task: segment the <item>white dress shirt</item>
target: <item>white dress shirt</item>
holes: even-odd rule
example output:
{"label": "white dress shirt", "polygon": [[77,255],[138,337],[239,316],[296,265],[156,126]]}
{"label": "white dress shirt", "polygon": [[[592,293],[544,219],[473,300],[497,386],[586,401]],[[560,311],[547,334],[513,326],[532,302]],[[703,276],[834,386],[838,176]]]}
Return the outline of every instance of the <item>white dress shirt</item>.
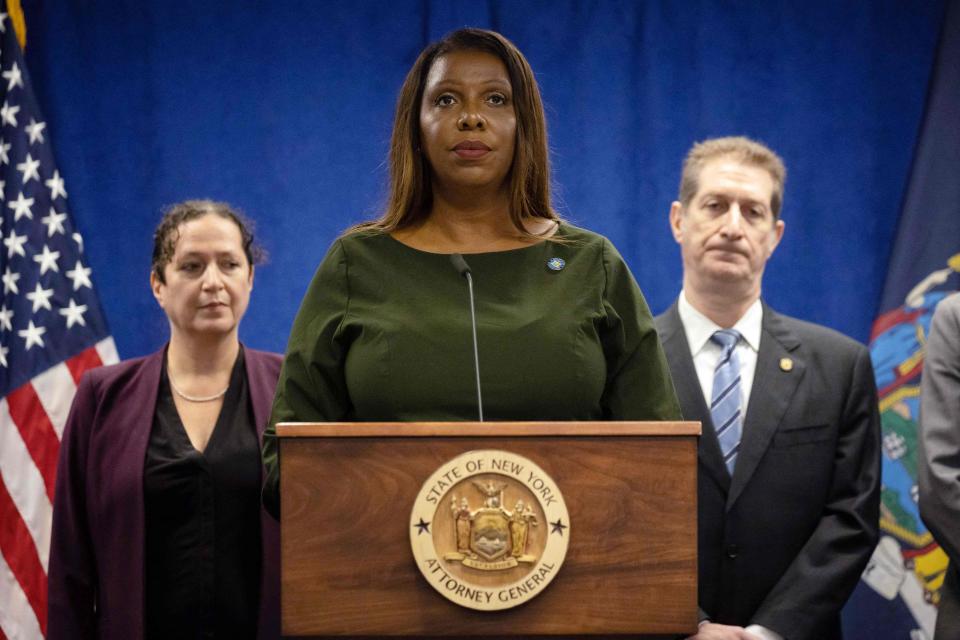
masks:
{"label": "white dress shirt", "polygon": [[[710,339],[716,331],[724,329],[691,306],[682,290],[678,302],[678,312],[683,325],[697,374],[706,404],[710,407],[715,369],[722,354],[722,347]],[[735,348],[740,367],[741,415],[746,416],[752,386],[755,372],[762,329],[762,306],[758,298],[747,310],[732,328],[740,333],[742,338]]]}
{"label": "white dress shirt", "polygon": [[[704,398],[707,406],[711,404],[714,374],[717,364],[722,354],[722,347],[710,339],[715,332],[724,328],[719,326],[693,307],[686,298],[685,293],[681,291],[678,302],[678,311],[685,333]],[[741,339],[735,348],[740,367],[741,417],[746,415],[755,373],[762,330],[762,306],[758,298],[747,310],[732,328],[740,333]],[[744,629],[761,640],[782,640],[782,636],[760,625],[752,624]]]}

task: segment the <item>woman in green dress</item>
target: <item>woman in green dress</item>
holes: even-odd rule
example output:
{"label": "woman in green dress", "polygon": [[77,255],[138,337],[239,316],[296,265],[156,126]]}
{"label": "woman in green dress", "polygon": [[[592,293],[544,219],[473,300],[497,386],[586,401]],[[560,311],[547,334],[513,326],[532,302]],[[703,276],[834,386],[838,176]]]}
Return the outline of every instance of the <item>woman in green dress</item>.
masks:
{"label": "woman in green dress", "polygon": [[390,152],[391,181],[388,208],[380,219],[357,226],[334,242],[308,289],[292,329],[264,444],[264,462],[269,471],[263,497],[269,511],[279,514],[276,423],[287,421],[457,421],[477,419],[477,395],[467,284],[451,263],[450,254],[463,254],[475,283],[479,363],[485,418],[495,420],[678,420],[680,413],[668,369],[646,303],[626,264],[608,239],[562,221],[551,206],[546,126],[539,90],[527,61],[512,43],[490,30],[462,29],[423,50],[407,76],[398,99]]}

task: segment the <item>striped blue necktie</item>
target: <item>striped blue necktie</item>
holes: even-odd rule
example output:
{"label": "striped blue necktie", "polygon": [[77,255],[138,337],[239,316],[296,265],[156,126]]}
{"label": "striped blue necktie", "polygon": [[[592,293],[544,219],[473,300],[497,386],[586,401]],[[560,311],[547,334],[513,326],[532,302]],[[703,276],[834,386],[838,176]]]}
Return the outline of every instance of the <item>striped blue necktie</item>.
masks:
{"label": "striped blue necktie", "polygon": [[710,339],[722,347],[722,352],[714,373],[712,396],[710,408],[711,416],[724,460],[729,472],[733,474],[740,445],[742,420],[740,382],[740,366],[735,348],[741,337],[737,330],[717,330]]}

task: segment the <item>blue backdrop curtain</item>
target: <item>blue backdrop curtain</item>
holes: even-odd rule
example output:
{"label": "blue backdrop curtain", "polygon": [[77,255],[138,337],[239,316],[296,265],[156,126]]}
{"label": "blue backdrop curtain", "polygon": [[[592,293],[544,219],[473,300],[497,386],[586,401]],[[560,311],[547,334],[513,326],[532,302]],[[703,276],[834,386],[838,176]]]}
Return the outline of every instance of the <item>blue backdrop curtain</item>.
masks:
{"label": "blue backdrop curtain", "polygon": [[531,61],[546,101],[557,206],[569,220],[608,235],[624,254],[656,313],[668,307],[679,291],[682,265],[666,221],[684,154],[694,140],[739,133],[763,140],[783,155],[789,171],[784,211],[786,234],[765,275],[764,297],[782,312],[823,323],[864,342],[877,315],[945,5],[942,0],[923,2],[831,0],[749,2],[693,1],[380,1],[168,2],[68,0],[24,0],[28,29],[26,55],[78,228],[122,358],[157,350],[169,332],[148,288],[151,234],[164,205],[196,196],[227,200],[254,217],[271,260],[257,272],[254,296],[240,335],[252,347],[281,351],[302,293],[332,239],[352,223],[378,215],[384,200],[387,152],[396,93],[408,68],[424,45],[448,31],[465,25],[497,29],[515,42]]}
{"label": "blue backdrop curtain", "polygon": [[785,205],[786,235],[768,270],[763,295],[778,309],[829,325],[865,342],[875,316],[920,117],[943,7],[942,2],[614,2],[419,1],[361,2],[205,0],[197,3],[124,1],[26,1],[27,57],[75,215],[121,356],[142,355],[162,345],[168,331],[147,286],[152,230],[164,205],[193,196],[230,200],[254,218],[272,259],[258,272],[253,300],[241,331],[250,346],[282,351],[299,299],[330,242],[344,227],[377,214],[384,199],[385,161],[396,93],[409,66],[425,43],[465,24],[500,30],[529,57],[546,100],[557,205],[570,220],[608,235],[622,251],[656,312],[664,309],[679,291],[681,267],[667,223],[668,206],[676,193],[681,159],[692,142],[712,135],[745,134],[765,141],[784,156],[789,172]]}

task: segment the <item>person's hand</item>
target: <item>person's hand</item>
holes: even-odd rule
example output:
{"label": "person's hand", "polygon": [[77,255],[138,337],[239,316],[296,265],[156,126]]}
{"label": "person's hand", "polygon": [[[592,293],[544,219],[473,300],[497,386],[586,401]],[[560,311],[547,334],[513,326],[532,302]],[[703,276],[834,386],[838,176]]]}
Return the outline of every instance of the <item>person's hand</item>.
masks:
{"label": "person's hand", "polygon": [[688,640],[759,640],[757,636],[748,632],[742,627],[725,625],[707,622],[701,625],[698,630],[697,634],[686,639]]}

